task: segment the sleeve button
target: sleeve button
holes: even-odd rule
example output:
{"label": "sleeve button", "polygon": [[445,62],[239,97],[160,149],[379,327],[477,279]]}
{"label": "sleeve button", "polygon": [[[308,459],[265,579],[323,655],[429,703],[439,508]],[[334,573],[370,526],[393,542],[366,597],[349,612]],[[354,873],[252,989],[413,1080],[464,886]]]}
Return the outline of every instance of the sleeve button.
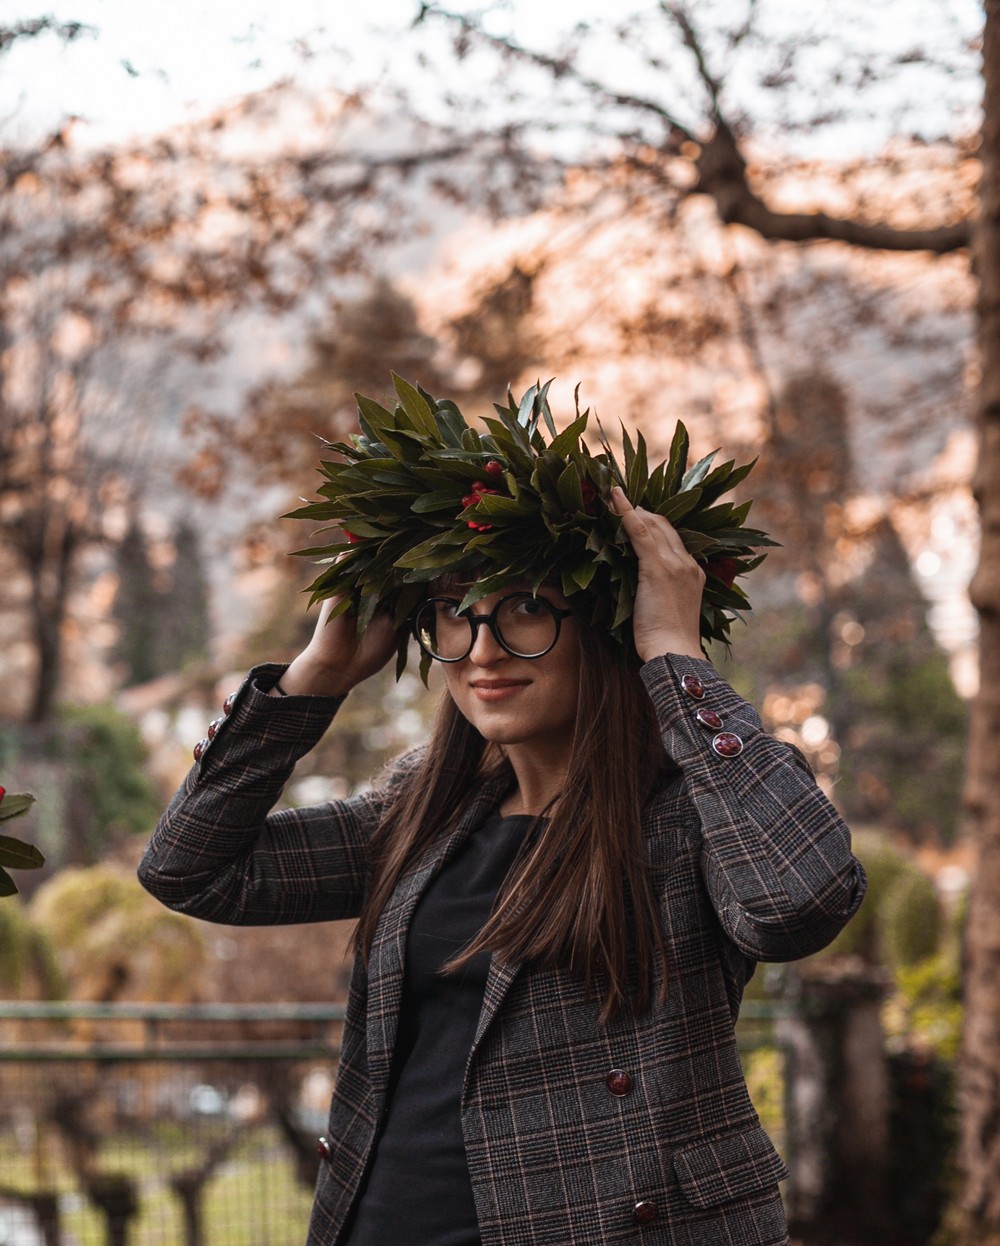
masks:
{"label": "sleeve button", "polygon": [[209,740],[214,739],[225,720],[224,718],[216,718],[209,723],[207,730],[207,736]]}
{"label": "sleeve button", "polygon": [[316,1149],[316,1153],[324,1160],[329,1161],[332,1157],[333,1149],[329,1140],[324,1135],[317,1140]]}
{"label": "sleeve button", "polygon": [[685,693],[693,699],[698,700],[704,699],[705,691],[704,684],[697,676],[690,674],[685,674],[682,678],[681,685]]}
{"label": "sleeve button", "polygon": [[234,692],[227,696],[223,704],[223,712],[226,717],[231,713],[235,703],[236,693]]}
{"label": "sleeve button", "polygon": [[724,725],[723,718],[716,711],[706,707],[700,707],[697,711],[695,717],[700,724],[714,731],[721,731]]}
{"label": "sleeve button", "polygon": [[714,736],[711,743],[716,754],[725,758],[735,757],[743,751],[744,745],[742,739],[734,733],[723,731]]}
{"label": "sleeve button", "polygon": [[206,738],[201,740],[194,746],[193,755],[195,762],[200,762],[205,750],[210,742],[208,738]]}

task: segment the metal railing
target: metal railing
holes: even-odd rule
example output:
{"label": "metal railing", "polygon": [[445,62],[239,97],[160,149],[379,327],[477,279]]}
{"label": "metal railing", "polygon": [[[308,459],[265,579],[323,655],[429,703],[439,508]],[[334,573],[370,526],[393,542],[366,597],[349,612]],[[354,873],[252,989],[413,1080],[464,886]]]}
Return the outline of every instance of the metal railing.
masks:
{"label": "metal railing", "polygon": [[225,1005],[0,1003],[0,1246],[302,1246],[316,1171],[315,1137],[324,1129],[345,1011],[341,1005]]}
{"label": "metal railing", "polygon": [[[306,1231],[317,1164],[315,1141],[325,1128],[345,1013],[342,1005],[280,1004],[271,1006],[0,1002],[0,1246],[301,1246]],[[774,1005],[747,1000],[737,1032],[752,1089],[756,1078],[764,1122],[780,1136],[784,1057],[773,1045]]]}

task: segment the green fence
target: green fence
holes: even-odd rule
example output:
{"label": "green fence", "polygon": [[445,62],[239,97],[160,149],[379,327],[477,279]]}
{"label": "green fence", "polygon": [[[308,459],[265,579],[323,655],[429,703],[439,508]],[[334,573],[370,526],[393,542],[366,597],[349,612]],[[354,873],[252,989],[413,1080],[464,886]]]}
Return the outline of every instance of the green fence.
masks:
{"label": "green fence", "polygon": [[344,1010],[338,1006],[214,1006],[27,1004],[0,1004],[0,1246],[302,1246],[316,1172],[315,1139],[325,1126]]}
{"label": "green fence", "polygon": [[[0,1003],[0,1246],[302,1246],[317,1168],[316,1139],[324,1130],[340,1042],[343,1007],[319,1005],[225,1006],[35,1003]],[[739,1027],[741,1051],[764,1121],[781,1139],[783,1064],[771,1037],[773,1009],[749,1001]]]}

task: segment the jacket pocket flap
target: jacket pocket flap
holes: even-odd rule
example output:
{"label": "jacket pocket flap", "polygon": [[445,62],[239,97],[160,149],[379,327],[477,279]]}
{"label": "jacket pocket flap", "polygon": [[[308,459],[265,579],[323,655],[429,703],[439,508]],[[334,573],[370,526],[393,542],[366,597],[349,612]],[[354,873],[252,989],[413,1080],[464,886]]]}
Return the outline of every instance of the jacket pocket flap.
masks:
{"label": "jacket pocket flap", "polygon": [[788,1176],[788,1171],[763,1128],[755,1127],[675,1152],[673,1158],[674,1169],[684,1194],[691,1203],[699,1207],[711,1207],[774,1184]]}

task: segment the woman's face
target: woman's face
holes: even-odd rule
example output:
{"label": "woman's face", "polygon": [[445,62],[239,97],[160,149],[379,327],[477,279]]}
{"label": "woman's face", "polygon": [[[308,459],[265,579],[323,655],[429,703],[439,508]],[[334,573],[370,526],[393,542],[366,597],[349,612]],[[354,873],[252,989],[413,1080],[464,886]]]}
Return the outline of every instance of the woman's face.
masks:
{"label": "woman's face", "polygon": [[[563,617],[556,645],[541,658],[528,659],[512,656],[496,640],[487,626],[477,626],[475,642],[468,656],[460,661],[441,664],[448,691],[462,714],[488,741],[508,747],[529,746],[543,756],[561,757],[568,755],[576,717],[581,656],[577,621],[571,616]],[[500,599],[520,589],[515,585],[481,599],[468,613],[481,616],[490,614]],[[542,586],[536,594],[562,610],[568,602],[557,589]]]}

